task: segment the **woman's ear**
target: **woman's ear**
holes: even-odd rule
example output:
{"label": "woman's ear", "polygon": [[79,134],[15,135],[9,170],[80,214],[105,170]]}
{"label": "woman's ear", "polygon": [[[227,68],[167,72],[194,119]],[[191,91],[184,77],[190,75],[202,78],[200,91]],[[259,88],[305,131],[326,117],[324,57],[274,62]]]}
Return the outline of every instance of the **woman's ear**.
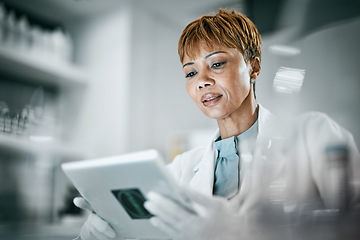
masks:
{"label": "woman's ear", "polygon": [[250,60],[251,67],[250,76],[250,78],[254,79],[258,79],[257,78],[260,73],[261,68],[260,61],[259,57],[256,57]]}

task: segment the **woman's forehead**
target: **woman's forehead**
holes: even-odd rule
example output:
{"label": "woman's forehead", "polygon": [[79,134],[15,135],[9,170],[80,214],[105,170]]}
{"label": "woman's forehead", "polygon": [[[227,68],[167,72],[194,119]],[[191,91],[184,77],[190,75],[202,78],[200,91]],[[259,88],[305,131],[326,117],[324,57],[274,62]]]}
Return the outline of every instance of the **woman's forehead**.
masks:
{"label": "woman's forehead", "polygon": [[189,57],[190,58],[195,58],[199,57],[200,54],[206,52],[211,52],[220,50],[223,47],[225,47],[225,45],[218,44],[205,42],[206,41],[199,41],[192,44],[193,45],[188,45],[185,49],[185,56]]}
{"label": "woman's forehead", "polygon": [[196,59],[205,57],[206,56],[210,53],[217,52],[217,51],[234,52],[238,52],[242,55],[236,48],[230,48],[226,46],[223,44],[214,44],[210,45],[205,42],[200,42],[188,48],[186,48],[184,56],[183,63],[185,63]]}

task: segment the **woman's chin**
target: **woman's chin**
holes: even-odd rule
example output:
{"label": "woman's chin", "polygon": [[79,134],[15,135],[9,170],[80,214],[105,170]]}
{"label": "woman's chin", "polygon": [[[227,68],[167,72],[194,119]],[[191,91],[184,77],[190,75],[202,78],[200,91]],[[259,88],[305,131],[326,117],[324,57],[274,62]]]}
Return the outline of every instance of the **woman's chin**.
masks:
{"label": "woman's chin", "polygon": [[215,120],[219,120],[224,118],[228,115],[226,114],[225,114],[222,112],[221,112],[214,110],[211,111],[207,110],[206,111],[204,110],[201,111],[208,117]]}

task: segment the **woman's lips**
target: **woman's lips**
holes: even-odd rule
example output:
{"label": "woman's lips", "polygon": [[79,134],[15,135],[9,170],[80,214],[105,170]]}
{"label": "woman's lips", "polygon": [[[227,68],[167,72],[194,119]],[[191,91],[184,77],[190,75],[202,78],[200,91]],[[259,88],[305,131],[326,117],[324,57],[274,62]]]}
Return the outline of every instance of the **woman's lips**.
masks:
{"label": "woman's lips", "polygon": [[201,99],[201,101],[205,107],[210,106],[215,104],[219,101],[222,96],[222,94],[215,94],[211,93],[209,94],[205,94]]}

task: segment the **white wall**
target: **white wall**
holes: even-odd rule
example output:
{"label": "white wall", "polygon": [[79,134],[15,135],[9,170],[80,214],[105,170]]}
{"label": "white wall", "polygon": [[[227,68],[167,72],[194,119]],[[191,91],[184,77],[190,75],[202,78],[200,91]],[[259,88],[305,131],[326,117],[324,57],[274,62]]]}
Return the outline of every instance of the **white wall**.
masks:
{"label": "white wall", "polygon": [[129,113],[130,119],[129,150],[133,151],[148,148],[155,148],[159,150],[170,160],[170,151],[171,145],[177,135],[182,134],[191,130],[198,130],[217,127],[215,121],[204,116],[192,101],[185,90],[185,79],[177,52],[177,47],[178,39],[186,23],[196,17],[183,14],[183,18],[178,19],[162,12],[160,8],[154,8],[141,6],[136,6],[137,11],[134,15],[133,28],[133,44],[130,91],[130,104]]}
{"label": "white wall", "polygon": [[125,2],[123,6],[106,13],[81,21],[76,24],[71,26],[71,31],[75,33],[76,39],[77,61],[85,70],[89,77],[88,82],[88,86],[84,92],[84,96],[78,99],[83,102],[82,107],[78,112],[79,118],[76,131],[76,141],[81,149],[85,151],[88,156],[101,156],[121,153],[127,150],[128,124],[129,120],[127,116],[129,106],[129,88],[131,49],[131,18],[132,10],[130,6]]}
{"label": "white wall", "polygon": [[359,147],[360,145],[360,130],[359,126],[360,120],[360,69],[358,61],[358,57],[360,53],[360,48],[359,44],[360,40],[360,18],[358,18],[331,26],[313,34],[296,43],[303,51],[305,67],[309,76],[303,86],[303,101],[302,110],[319,110],[327,113],[343,126],[352,132],[356,139]]}

